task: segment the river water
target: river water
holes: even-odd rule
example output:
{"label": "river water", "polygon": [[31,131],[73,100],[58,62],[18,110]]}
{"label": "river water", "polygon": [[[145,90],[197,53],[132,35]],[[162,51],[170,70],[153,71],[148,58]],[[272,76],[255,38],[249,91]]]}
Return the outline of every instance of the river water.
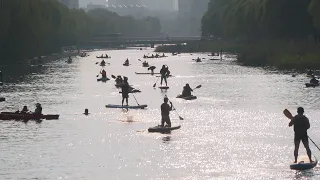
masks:
{"label": "river water", "polygon": [[[320,114],[318,110],[320,88],[305,88],[304,83],[310,80],[303,75],[293,77],[289,74],[264,69],[239,66],[231,59],[223,61],[210,61],[206,54],[182,54],[160,59],[148,59],[149,63],[156,66],[158,72],[163,64],[167,64],[175,77],[168,79],[170,88],[167,92],[162,92],[157,88],[152,87],[158,78],[148,75],[135,75],[135,72],[143,72],[147,71],[137,59],[142,58],[143,54],[152,53],[152,49],[130,49],[126,50],[102,51],[91,52],[88,58],[74,58],[72,64],[66,64],[66,59],[58,60],[45,64],[43,68],[30,67],[26,76],[14,67],[3,69],[6,79],[1,94],[7,101],[1,103],[0,111],[16,111],[26,105],[32,110],[36,101],[42,104],[44,114],[60,114],[60,120],[44,121],[40,124],[33,122],[0,121],[0,179],[37,179],[42,180],[51,179],[93,180],[116,179],[181,179],[186,180],[197,179],[320,179],[320,171],[319,167],[302,173],[290,170],[289,165],[293,160],[293,129],[288,127],[288,119],[281,113],[286,107],[294,114],[298,106],[303,106],[311,124],[309,135],[316,142],[320,143],[320,123],[317,118]],[[108,75],[124,75],[129,77],[129,83],[135,87],[141,89],[142,93],[134,94],[140,104],[147,104],[148,108],[144,110],[130,110],[126,112],[119,109],[106,109],[105,104],[121,104],[121,97],[112,80],[105,83],[95,81],[101,67],[95,64],[99,60],[94,57],[106,52],[113,58],[105,60],[111,64],[105,67]],[[174,131],[170,134],[147,133],[147,128],[160,124],[160,106],[166,93],[178,110],[170,113],[173,125],[182,125],[181,129]],[[175,98],[187,82],[192,87],[203,85],[193,92],[199,98],[191,102]],[[131,64],[129,68],[121,65],[128,56]],[[197,57],[205,58],[200,64],[191,60]],[[89,109],[90,115],[86,117],[82,114],[85,108]],[[136,105],[135,99],[130,95],[129,104]],[[319,157],[319,153],[312,144],[313,154]],[[299,153],[306,154],[303,146]],[[185,119],[179,120],[177,113]]]}

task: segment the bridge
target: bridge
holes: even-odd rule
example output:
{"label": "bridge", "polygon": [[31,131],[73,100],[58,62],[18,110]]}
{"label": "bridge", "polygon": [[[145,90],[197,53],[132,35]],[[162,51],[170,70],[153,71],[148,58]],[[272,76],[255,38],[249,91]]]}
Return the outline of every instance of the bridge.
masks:
{"label": "bridge", "polygon": [[93,37],[82,43],[86,45],[101,46],[111,46],[130,45],[137,44],[150,45],[152,46],[156,44],[178,44],[194,42],[199,41],[201,40],[201,36],[191,36],[185,37],[187,36],[168,37],[165,37],[161,36],[163,37]]}

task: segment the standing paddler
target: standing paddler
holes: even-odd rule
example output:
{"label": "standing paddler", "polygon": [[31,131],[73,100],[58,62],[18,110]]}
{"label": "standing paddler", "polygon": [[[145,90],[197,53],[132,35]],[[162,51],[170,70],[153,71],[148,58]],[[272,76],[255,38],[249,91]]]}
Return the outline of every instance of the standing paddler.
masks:
{"label": "standing paddler", "polygon": [[168,101],[169,100],[166,96],[164,99],[164,103],[161,106],[161,114],[162,118],[161,121],[161,125],[163,128],[165,123],[167,124],[166,127],[171,127],[171,123],[169,115],[171,110],[172,110],[172,103],[171,101],[169,106]]}
{"label": "standing paddler", "polygon": [[306,149],[308,157],[309,157],[310,163],[313,162],[311,156],[311,151],[309,145],[308,136],[307,131],[310,127],[309,119],[305,116],[303,115],[304,113],[304,109],[301,107],[300,106],[297,110],[297,112],[298,114],[292,118],[289,124],[289,127],[294,126],[294,143],[295,147],[294,152],[294,156],[295,160],[294,163],[297,163],[298,153],[300,142],[301,141]]}
{"label": "standing paddler", "polygon": [[167,81],[168,67],[165,65],[163,65],[161,71],[160,69],[161,78],[161,82],[160,83],[162,87],[162,83],[164,79],[165,82],[167,87]]}
{"label": "standing paddler", "polygon": [[128,82],[128,78],[126,77],[124,77],[123,82],[121,85],[122,95],[122,107],[125,99],[126,100],[126,104],[128,107],[128,100],[129,96],[130,86]]}

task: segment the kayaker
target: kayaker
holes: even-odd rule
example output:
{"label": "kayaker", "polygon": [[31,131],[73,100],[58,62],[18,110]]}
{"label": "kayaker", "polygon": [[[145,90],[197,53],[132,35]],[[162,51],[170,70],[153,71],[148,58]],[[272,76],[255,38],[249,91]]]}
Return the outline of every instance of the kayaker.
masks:
{"label": "kayaker", "polygon": [[310,81],[311,84],[319,84],[319,80],[316,79],[315,76],[312,76],[312,79]]}
{"label": "kayaker", "polygon": [[150,70],[151,70],[151,75],[155,74],[154,73],[154,69],[156,69],[156,67],[154,66],[152,66],[147,69]]}
{"label": "kayaker", "polygon": [[144,54],[143,58],[147,58],[146,54],[145,56]]}
{"label": "kayaker", "polygon": [[100,73],[102,74],[102,78],[107,78],[106,71],[103,69]]}
{"label": "kayaker", "polygon": [[172,103],[171,101],[169,106],[168,101],[169,100],[166,96],[164,99],[164,103],[161,106],[161,117],[162,115],[161,124],[162,128],[166,122],[167,125],[165,126],[170,127],[171,127],[171,123],[169,115],[171,110],[172,110]]}
{"label": "kayaker", "polygon": [[69,55],[68,61],[72,61],[71,57]]}
{"label": "kayaker", "polygon": [[165,57],[165,54],[163,53],[162,57]]}
{"label": "kayaker", "polygon": [[186,84],[183,88],[182,95],[182,97],[187,97],[192,96],[191,92],[193,91],[189,85],[190,84]]}
{"label": "kayaker", "polygon": [[169,78],[170,77],[170,73],[172,72],[170,72],[168,67],[167,66],[167,70],[166,77]]}
{"label": "kayaker", "polygon": [[89,115],[90,114],[88,110],[89,109],[85,109],[85,110],[84,114],[87,115]]}
{"label": "kayaker", "polygon": [[38,103],[37,102],[36,107],[34,114],[38,115],[42,114],[42,108],[40,103]]}
{"label": "kayaker", "polygon": [[100,64],[102,65],[106,63],[103,59]]}
{"label": "kayaker", "polygon": [[125,62],[124,63],[124,64],[128,64],[129,66],[129,62],[128,57]]}
{"label": "kayaker", "polygon": [[289,124],[289,127],[294,126],[294,133],[295,131],[294,138],[294,146],[295,144],[294,155],[295,159],[294,163],[297,163],[298,153],[300,142],[301,141],[306,149],[310,162],[313,162],[311,156],[311,151],[309,147],[308,136],[307,131],[310,127],[309,119],[305,116],[303,115],[304,113],[304,109],[301,107],[300,106],[297,110],[297,112],[298,114],[292,118]]}
{"label": "kayaker", "polygon": [[106,53],[105,56],[107,59],[109,57]]}
{"label": "kayaker", "polygon": [[28,106],[24,106],[20,113],[28,113],[29,111],[27,107]]}
{"label": "kayaker", "polygon": [[167,87],[167,75],[168,67],[167,67],[164,65],[163,64],[161,71],[160,69],[161,78],[161,82],[160,83],[162,87],[162,83],[164,79],[165,82]]}
{"label": "kayaker", "polygon": [[122,107],[125,99],[126,101],[127,107],[128,105],[128,100],[129,96],[130,86],[128,82],[128,78],[126,77],[125,76],[122,85],[121,83],[122,97]]}

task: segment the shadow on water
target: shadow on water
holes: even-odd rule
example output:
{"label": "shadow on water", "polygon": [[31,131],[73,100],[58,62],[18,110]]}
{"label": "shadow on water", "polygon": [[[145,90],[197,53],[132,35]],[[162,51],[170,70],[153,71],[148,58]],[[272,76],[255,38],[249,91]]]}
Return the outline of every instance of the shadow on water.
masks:
{"label": "shadow on water", "polygon": [[320,168],[316,168],[314,169],[307,170],[301,171],[296,171],[295,174],[294,179],[306,179],[306,178],[308,179],[313,177],[319,175],[319,173],[315,171],[319,169]]}
{"label": "shadow on water", "polygon": [[[169,143],[171,140],[171,136],[166,136],[162,138],[163,143]],[[171,132],[167,132],[165,133],[161,133],[164,134],[171,134]]]}

